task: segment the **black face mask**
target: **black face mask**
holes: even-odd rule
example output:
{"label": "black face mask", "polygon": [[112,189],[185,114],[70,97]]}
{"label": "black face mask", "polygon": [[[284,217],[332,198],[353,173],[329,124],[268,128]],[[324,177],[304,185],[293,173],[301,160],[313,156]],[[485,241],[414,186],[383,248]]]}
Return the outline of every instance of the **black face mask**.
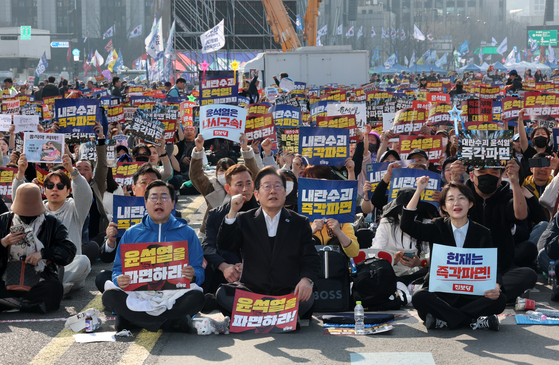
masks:
{"label": "black face mask", "polygon": [[147,156],[138,156],[135,158],[136,162],[147,162],[149,161],[149,157]]}
{"label": "black face mask", "polygon": [[547,146],[548,141],[547,137],[541,136],[539,136],[534,138],[534,142],[535,146],[539,148],[543,148]]}
{"label": "black face mask", "polygon": [[490,194],[496,191],[498,186],[499,179],[500,178],[493,175],[487,174],[483,175],[480,175],[477,177],[478,181],[478,185],[477,186],[480,191],[484,194]]}
{"label": "black face mask", "polygon": [[458,85],[457,83],[456,88],[456,90],[460,90],[459,91],[463,90],[463,85]]}
{"label": "black face mask", "polygon": [[370,153],[372,153],[376,152],[378,150],[378,146],[376,144],[370,143],[369,142],[368,149]]}

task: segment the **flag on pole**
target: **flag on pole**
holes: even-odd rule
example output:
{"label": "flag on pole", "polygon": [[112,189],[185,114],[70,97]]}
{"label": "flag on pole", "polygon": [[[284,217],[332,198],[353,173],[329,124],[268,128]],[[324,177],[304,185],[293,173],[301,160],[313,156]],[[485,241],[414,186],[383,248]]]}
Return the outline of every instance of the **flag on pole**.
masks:
{"label": "flag on pole", "polygon": [[409,61],[406,55],[404,59],[405,65],[407,67],[408,67]]}
{"label": "flag on pole", "polygon": [[391,38],[394,39],[396,38],[397,34],[397,30],[393,28],[391,32]]}
{"label": "flag on pole", "polygon": [[507,57],[505,61],[505,66],[510,66],[514,64],[516,60],[515,49],[513,48]]}
{"label": "flag on pole", "polygon": [[112,50],[113,46],[112,40],[110,40],[105,47],[104,47],[107,52],[110,52]]}
{"label": "flag on pole", "polygon": [[388,38],[388,30],[385,30],[384,27],[382,27],[381,38],[382,39]]}
{"label": "flag on pole", "polygon": [[492,36],[492,41],[491,46],[493,47],[497,45],[498,44],[497,40],[493,37]]}
{"label": "flag on pole", "polygon": [[346,39],[347,38],[354,36],[354,26],[353,26],[347,31],[346,35]]}
{"label": "flag on pole", "polygon": [[509,37],[505,37],[505,38],[501,43],[497,49],[497,52],[502,55],[503,55],[503,53],[507,51],[507,38]]}
{"label": "flag on pole", "polygon": [[120,50],[119,48],[118,55],[117,59],[113,67],[116,71],[117,71],[121,70],[124,65],[123,58]]}
{"label": "flag on pole", "polygon": [[69,62],[71,58],[72,55],[71,50],[71,44],[70,41],[68,45],[67,58],[67,62]]}
{"label": "flag on pole", "polygon": [[225,46],[224,25],[224,20],[222,20],[213,28],[207,31],[200,36],[202,47],[202,53],[208,53],[217,51]]}
{"label": "flag on pole", "polygon": [[37,75],[38,76],[45,72],[45,71],[48,66],[48,62],[46,56],[46,52],[44,52],[42,57],[41,57],[37,67],[35,71],[34,75],[37,79]]}
{"label": "flag on pole", "polygon": [[376,34],[374,28],[374,26],[372,26],[371,33],[371,37],[374,37]]}
{"label": "flag on pole", "polygon": [[409,65],[409,69],[410,68],[414,66],[416,61],[415,51],[414,50],[410,59]]}
{"label": "flag on pole", "polygon": [[326,25],[319,30],[318,29],[317,36],[319,37],[325,35],[327,35],[327,23]]}
{"label": "flag on pole", "polygon": [[428,35],[427,33],[427,38],[429,41],[433,41],[434,39],[434,38],[430,32]]}
{"label": "flag on pole", "polygon": [[531,49],[530,47],[530,52],[533,53],[537,50],[538,46],[538,42],[535,40],[529,35],[529,42]]}
{"label": "flag on pole", "polygon": [[433,50],[425,60],[425,62],[429,63],[437,61],[437,57],[436,50]]}
{"label": "flag on pole", "polygon": [[549,44],[548,47],[548,59],[549,63],[555,64],[556,63],[556,59],[553,48],[552,49],[551,44]]}
{"label": "flag on pole", "polygon": [[149,44],[146,48],[146,52],[153,58],[156,59],[160,58],[162,53],[164,50],[163,46],[162,25],[162,19],[160,18],[155,27],[153,35]]}
{"label": "flag on pole", "polygon": [[96,66],[98,72],[101,73],[102,73],[102,71],[100,67],[101,66],[104,64],[104,59],[98,51],[96,49],[94,56],[92,60],[92,65]]}
{"label": "flag on pole", "polygon": [[150,32],[144,41],[146,47],[146,51],[155,33],[157,25],[157,19],[155,18],[151,29]]}
{"label": "flag on pole", "polygon": [[406,37],[404,29],[402,29],[401,32],[401,38],[400,36],[401,41],[405,40]]}
{"label": "flag on pole", "polygon": [[86,27],[85,37],[83,41],[84,43],[86,42],[89,35],[88,27],[87,29]]}
{"label": "flag on pole", "polygon": [[174,42],[175,26],[175,22],[174,20],[171,28],[170,30],[164,55],[172,61],[176,60],[176,56],[174,50]]}
{"label": "flag on pole", "polygon": [[106,61],[107,67],[112,73],[113,69],[113,68],[118,58],[118,55],[114,49],[113,49],[111,53],[108,56]]}
{"label": "flag on pole", "polygon": [[459,52],[462,56],[466,54],[469,50],[469,47],[467,39],[466,41],[462,43],[459,47]]}
{"label": "flag on pole", "polygon": [[103,35],[103,39],[109,38],[113,36],[114,36],[115,28],[115,27],[113,24]]}
{"label": "flag on pole", "polygon": [[339,25],[337,29],[337,35],[342,35],[343,33],[343,25]]}
{"label": "flag on pole", "polygon": [[414,38],[421,41],[425,41],[425,37],[418,27],[415,24],[414,27]]}
{"label": "flag on pole", "polygon": [[300,31],[303,30],[302,25],[302,23],[301,18],[299,14],[297,14],[296,17],[296,31]]}
{"label": "flag on pole", "polygon": [[359,39],[362,35],[363,37],[363,27],[362,25],[358,31],[357,35],[357,39]]}
{"label": "flag on pole", "polygon": [[394,52],[385,62],[384,65],[387,68],[389,68],[393,66],[396,62],[396,56]]}
{"label": "flag on pole", "polygon": [[134,38],[142,35],[142,24],[139,25],[133,29],[133,30],[130,34],[129,38]]}
{"label": "flag on pole", "polygon": [[321,36],[317,37],[316,44],[316,46],[322,46],[321,40],[320,37]]}
{"label": "flag on pole", "polygon": [[447,64],[447,57],[448,53],[447,51],[441,58],[435,62],[435,66],[439,68],[444,65]]}
{"label": "flag on pole", "polygon": [[374,66],[375,62],[380,58],[379,53],[379,51],[378,46],[377,46],[375,51],[372,56],[371,61],[371,66]]}

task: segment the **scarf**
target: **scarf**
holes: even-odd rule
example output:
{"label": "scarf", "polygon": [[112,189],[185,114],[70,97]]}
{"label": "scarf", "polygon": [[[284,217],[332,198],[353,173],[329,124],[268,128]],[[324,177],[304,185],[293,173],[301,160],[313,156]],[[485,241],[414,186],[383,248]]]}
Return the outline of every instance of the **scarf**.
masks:
{"label": "scarf", "polygon": [[[36,217],[30,224],[27,224],[15,213],[12,222],[12,226],[23,226],[23,230],[26,234],[26,237],[18,243],[10,246],[9,260],[24,260],[24,258],[29,256],[34,253],[40,252],[44,245],[38,238],[38,234],[39,234],[45,221],[45,214],[42,214]],[[46,259],[41,259],[35,267],[36,272],[43,272],[46,265]]]}

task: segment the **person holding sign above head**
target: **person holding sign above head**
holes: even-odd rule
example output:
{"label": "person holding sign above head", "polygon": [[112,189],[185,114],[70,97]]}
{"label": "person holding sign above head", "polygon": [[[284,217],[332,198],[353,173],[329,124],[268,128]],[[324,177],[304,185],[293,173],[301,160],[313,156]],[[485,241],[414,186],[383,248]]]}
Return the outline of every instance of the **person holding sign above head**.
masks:
{"label": "person holding sign above head", "polygon": [[[429,241],[431,253],[434,243],[442,245],[470,249],[476,255],[476,248],[494,248],[490,230],[475,222],[469,220],[468,216],[475,203],[472,192],[464,184],[452,182],[448,184],[443,188],[439,202],[440,211],[444,218],[436,218],[430,223],[425,223],[415,220],[415,213],[422,193],[429,181],[429,176],[417,177],[417,188],[409,203],[403,211],[400,226],[402,230],[418,240]],[[428,329],[441,328],[454,328],[469,325],[474,329],[482,329],[486,328],[499,331],[499,321],[496,315],[502,312],[506,305],[506,297],[501,291],[502,280],[497,272],[497,282],[494,289],[485,291],[483,296],[477,295],[434,292],[429,290],[430,281],[426,278],[423,288],[413,295],[412,303]],[[438,267],[431,267],[429,275],[436,275]]]}
{"label": "person holding sign above head", "polygon": [[255,196],[262,207],[238,214],[246,198],[241,194],[231,197],[231,207],[217,235],[217,245],[222,250],[234,251],[240,250],[243,261],[243,269],[239,283],[225,284],[220,287],[216,295],[221,311],[227,314],[232,314],[236,289],[267,295],[285,295],[293,292],[299,300],[299,318],[306,318],[312,314],[310,311],[314,302],[313,283],[317,281],[321,265],[319,256],[315,248],[310,224],[307,218],[284,208],[286,196],[286,179],[272,165],[260,170],[254,181]]}
{"label": "person holding sign above head", "polygon": [[[116,313],[116,330],[130,329],[135,326],[154,332],[161,330],[177,332],[189,332],[191,325],[190,317],[200,311],[204,304],[204,295],[200,286],[204,281],[203,255],[200,243],[193,229],[188,226],[186,221],[171,215],[174,206],[175,194],[173,186],[160,180],[156,180],[148,185],[145,191],[145,204],[148,215],[143,218],[142,222],[131,227],[125,232],[118,247],[112,272],[112,287],[104,291],[102,298],[103,304],[107,309]],[[188,259],[181,269],[181,276],[186,277],[190,283],[189,289],[166,290],[166,284],[156,291],[141,291],[146,289],[139,288],[140,291],[125,291],[136,279],[127,274],[127,261],[121,253],[122,247],[128,244],[141,243],[150,243],[162,247],[156,243],[186,241],[188,245],[187,255]],[[153,282],[157,281],[154,268]],[[156,258],[160,255],[158,248]],[[174,250],[173,257],[178,256]],[[165,271],[170,275],[171,269]],[[150,266],[155,266],[153,260]]]}
{"label": "person holding sign above head", "polygon": [[[518,116],[518,132],[522,154],[522,159],[521,159],[523,171],[526,177],[532,175],[532,171],[529,165],[529,159],[533,158],[538,153],[543,153],[547,152],[548,146],[552,136],[550,131],[548,128],[541,126],[535,126],[529,138],[529,140],[527,135],[524,123],[524,115],[526,111],[525,109],[520,109]],[[550,166],[553,168],[556,166]]]}

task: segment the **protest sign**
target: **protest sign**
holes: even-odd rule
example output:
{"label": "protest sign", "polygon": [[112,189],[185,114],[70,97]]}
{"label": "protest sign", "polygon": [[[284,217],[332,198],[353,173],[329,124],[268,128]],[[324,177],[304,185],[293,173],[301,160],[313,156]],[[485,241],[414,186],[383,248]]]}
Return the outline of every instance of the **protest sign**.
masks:
{"label": "protest sign", "polygon": [[319,100],[322,101],[344,102],[345,102],[347,98],[346,92],[343,88],[338,90],[331,90],[325,91],[323,95],[320,96]]}
{"label": "protest sign", "polygon": [[431,103],[450,103],[450,96],[449,94],[441,93],[428,93],[427,96],[427,101]]}
{"label": "protest sign", "polygon": [[200,105],[202,106],[216,104],[237,104],[238,89],[233,70],[219,71],[209,71],[205,71],[205,77],[202,70],[199,73],[199,80],[201,80],[199,89],[200,95]]}
{"label": "protest sign", "polygon": [[275,122],[276,127],[298,127],[301,123],[301,113],[300,108],[288,105],[273,105],[268,111],[273,114],[274,124]]}
{"label": "protest sign", "polygon": [[[388,167],[392,162],[381,162],[379,163],[368,164],[366,167],[367,176],[367,180],[371,183],[372,188],[369,194],[369,198],[375,190],[378,185],[383,178],[387,171]],[[401,165],[400,168],[405,168],[416,160],[408,160],[404,159],[404,160],[396,161]],[[388,189],[385,194],[388,195]]]}
{"label": "protest sign", "polygon": [[14,115],[20,114],[20,100],[16,98],[6,98],[2,100],[2,112],[3,114]]}
{"label": "protest sign", "polygon": [[146,162],[117,162],[117,168],[113,171],[113,175],[114,179],[119,185],[124,186],[129,186],[133,185],[133,176],[137,169]]}
{"label": "protest sign", "polygon": [[502,91],[499,85],[480,85],[479,92],[479,98],[482,99],[495,100],[499,98],[500,96],[504,96],[504,88]]}
{"label": "protest sign", "polygon": [[20,106],[20,111],[21,115],[36,115],[40,117],[41,119],[43,116],[43,108],[41,103],[39,102],[31,102],[21,107]]}
{"label": "protest sign", "polygon": [[[245,106],[250,104],[250,99],[246,97],[242,96],[238,96],[237,99],[237,106],[241,107],[245,107]],[[268,100],[272,101],[275,99],[270,99]]]}
{"label": "protest sign", "polygon": [[[413,100],[412,103],[412,108],[415,109],[423,109],[427,111],[429,111],[432,103],[428,101],[423,101]],[[437,102],[433,102],[434,105]],[[436,93],[435,95],[437,95]]]}
{"label": "protest sign", "polygon": [[442,126],[451,127],[453,126],[453,122],[449,113],[449,111],[453,109],[451,104],[445,103],[433,103],[428,111],[428,117],[427,121],[431,123],[434,126]]}
{"label": "protest sign", "polygon": [[16,168],[10,168],[0,167],[0,196],[6,204],[12,204],[12,185],[14,178],[17,173],[18,169]]}
{"label": "protest sign", "polygon": [[287,153],[298,154],[299,152],[299,128],[287,128],[279,127],[275,130],[277,130],[279,150],[283,151],[285,149]]}
{"label": "protest sign", "polygon": [[327,116],[354,115],[357,123],[358,128],[364,127],[367,123],[367,112],[365,103],[329,103],[327,106]]}
{"label": "protest sign", "polygon": [[64,153],[64,134],[42,133],[37,133],[25,132],[24,139],[23,151],[26,155],[28,162],[49,163],[62,163],[62,157]]}
{"label": "protest sign", "polygon": [[419,135],[421,129],[425,124],[426,111],[419,109],[404,109],[397,111],[395,117],[393,125],[393,132],[395,137],[396,137],[402,134],[405,135]]}
{"label": "protest sign", "polygon": [[342,128],[347,129],[349,132],[350,142],[354,142],[357,143],[359,138],[356,133],[357,125],[355,115],[336,115],[338,116],[317,117],[317,127]]}
{"label": "protest sign", "polygon": [[306,88],[306,83],[304,82],[299,82],[297,81],[293,84],[295,84],[295,86],[293,90],[291,92],[292,95],[296,95],[298,97],[304,97],[304,92]]}
{"label": "protest sign", "polygon": [[291,79],[287,77],[285,77],[280,80],[279,88],[284,92],[289,92],[295,89],[295,82]]}
{"label": "protest sign", "polygon": [[349,156],[349,131],[345,129],[317,127],[301,127],[299,134],[299,153],[308,159],[310,165],[344,166],[346,160]]}
{"label": "protest sign", "polygon": [[79,147],[79,160],[86,160],[90,161],[92,166],[95,166],[95,163],[97,160],[96,146],[97,146],[95,142],[90,141],[85,143],[81,143]]}
{"label": "protest sign", "polygon": [[182,275],[182,269],[188,265],[188,241],[183,241],[144,243],[128,243],[120,245],[122,269],[122,273],[131,277],[130,285],[122,290],[129,291],[153,291],[184,289],[190,288],[190,283],[188,279]]}
{"label": "protest sign", "polygon": [[101,109],[99,105],[99,101],[94,99],[58,99],[54,101],[54,107],[56,119],[60,128],[57,132],[66,134],[66,139],[71,142],[87,141],[95,136],[94,126],[96,125],[96,121],[101,121]]}
{"label": "protest sign", "polygon": [[387,131],[391,129],[393,126],[394,120],[396,116],[396,113],[382,113],[382,129],[383,131]]}
{"label": "protest sign", "polygon": [[461,130],[459,137],[459,148],[457,154],[458,158],[463,161],[465,165],[495,167],[505,167],[512,154],[512,140],[514,131],[510,130],[505,131],[501,130],[497,131],[469,130]]}
{"label": "protest sign", "polygon": [[3,132],[8,132],[12,124],[12,115],[0,114],[0,131]]}
{"label": "protest sign", "polygon": [[475,295],[484,296],[484,291],[496,289],[497,267],[497,248],[461,248],[439,244],[433,244],[433,248],[431,256],[429,287],[429,292],[437,292]]}
{"label": "protest sign", "polygon": [[155,144],[155,140],[158,139],[163,138],[165,127],[163,123],[150,117],[145,111],[139,109],[135,112],[134,117],[129,129],[129,133],[140,138],[145,141],[150,142]]}
{"label": "protest sign", "polygon": [[116,237],[121,237],[127,229],[136,224],[140,223],[145,214],[145,201],[143,197],[129,196],[123,196],[113,195],[113,220],[117,225],[117,233]]}
{"label": "protest sign", "polygon": [[417,189],[417,177],[428,176],[429,178],[428,184],[424,191],[422,192],[420,200],[434,205],[438,208],[438,202],[434,197],[435,192],[441,190],[441,177],[439,173],[418,169],[404,168],[392,169],[391,181],[389,189],[388,200],[389,202],[396,199],[399,189],[408,188]]}
{"label": "protest sign", "polygon": [[310,105],[311,126],[312,125],[316,125],[316,118],[320,116],[327,116],[327,106],[329,102],[327,101],[319,101]]}
{"label": "protest sign", "polygon": [[14,133],[27,132],[33,132],[37,131],[37,127],[39,124],[39,116],[35,115],[13,115],[13,122],[15,126]]}
{"label": "protest sign", "polygon": [[274,145],[275,149],[277,149],[276,132],[272,113],[266,113],[268,114],[256,115],[251,115],[247,117],[245,129],[245,133],[248,141],[252,141],[257,140],[261,141],[265,139],[270,138]]}
{"label": "protest sign", "polygon": [[552,131],[553,135],[553,139],[554,149],[552,150],[556,151],[558,150],[559,142],[559,128],[553,128]]}
{"label": "protest sign", "polygon": [[166,143],[168,144],[172,144],[174,143],[174,139],[175,133],[177,129],[177,119],[170,119],[166,120],[161,120],[164,125],[164,138]]}
{"label": "protest sign", "polygon": [[247,110],[236,106],[228,105],[218,105],[207,105],[200,107],[200,131],[205,140],[213,138],[222,138],[233,141],[235,143],[239,141],[241,133],[245,131],[247,112]]}
{"label": "protest sign", "polygon": [[427,153],[429,161],[433,163],[438,163],[443,156],[442,135],[418,136],[410,136],[400,135],[399,138],[400,145],[400,149],[399,153],[401,159],[406,159],[410,152],[416,148],[424,150]]}
{"label": "protest sign", "polygon": [[508,123],[509,126],[515,126],[517,125],[516,121],[518,118],[519,111],[523,108],[524,102],[522,98],[514,97],[506,97],[502,99],[502,104],[501,121]]}
{"label": "protest sign", "polygon": [[107,110],[107,119],[108,123],[123,123],[125,120],[124,108],[123,105],[115,105],[117,106],[108,107]]}
{"label": "protest sign", "polygon": [[269,112],[270,104],[264,103],[255,103],[257,104],[253,104],[247,105],[249,106],[245,108],[247,111],[247,116],[258,114],[258,115],[265,114]]}
{"label": "protest sign", "polygon": [[193,102],[189,101],[185,101],[180,103],[179,113],[182,126],[192,126],[193,124],[193,108],[196,104]]}
{"label": "protest sign", "polygon": [[549,115],[553,118],[559,118],[559,95],[552,93],[526,92],[524,96],[524,107],[525,111],[524,116],[524,120],[535,120],[546,119]]}
{"label": "protest sign", "polygon": [[339,223],[354,223],[355,211],[357,203],[357,181],[311,179],[303,178],[299,178],[298,183],[299,208],[299,213],[309,218],[311,222],[317,219],[325,220],[331,218],[337,219]]}
{"label": "protest sign", "polygon": [[431,93],[441,93],[444,91],[443,84],[443,83],[438,81],[434,82],[430,82],[428,81],[426,86],[427,90]]}
{"label": "protest sign", "polygon": [[232,315],[230,327],[230,332],[235,333],[249,332],[258,333],[281,333],[295,330],[297,323],[297,316],[299,304],[297,298],[294,294],[290,294],[283,296],[279,296],[263,295],[237,289],[235,295]]}
{"label": "protest sign", "polygon": [[[279,91],[277,87],[266,87],[265,90],[265,95],[267,99],[271,102],[275,101],[275,100],[279,95]],[[241,106],[240,104],[239,106]]]}

